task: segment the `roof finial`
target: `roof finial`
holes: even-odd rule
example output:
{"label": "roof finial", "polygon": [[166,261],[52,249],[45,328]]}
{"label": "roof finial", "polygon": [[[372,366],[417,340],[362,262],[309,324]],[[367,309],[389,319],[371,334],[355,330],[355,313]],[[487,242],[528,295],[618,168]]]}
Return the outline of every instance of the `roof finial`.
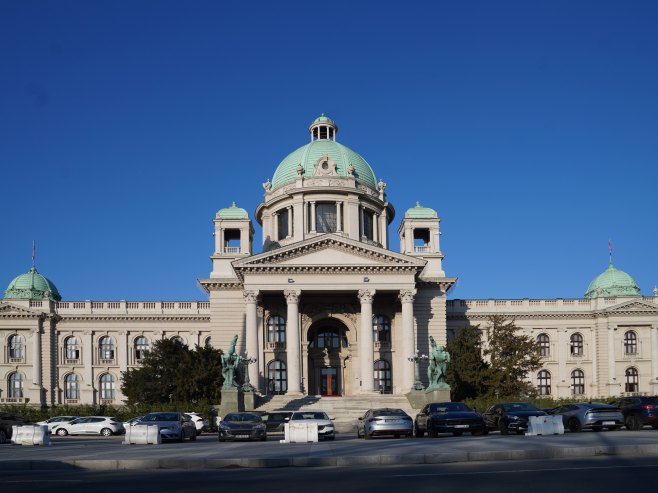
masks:
{"label": "roof finial", "polygon": [[37,241],[33,240],[32,251],[32,267],[34,270],[35,266],[35,262],[36,248],[36,242]]}
{"label": "roof finial", "polygon": [[610,261],[610,265],[612,265],[612,247],[611,240],[609,237],[609,251]]}

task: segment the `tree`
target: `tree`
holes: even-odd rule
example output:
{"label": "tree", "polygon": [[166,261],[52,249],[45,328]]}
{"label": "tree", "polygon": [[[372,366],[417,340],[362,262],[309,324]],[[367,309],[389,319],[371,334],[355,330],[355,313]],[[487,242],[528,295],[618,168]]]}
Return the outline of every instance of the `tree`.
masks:
{"label": "tree", "polygon": [[158,404],[173,402],[183,402],[190,403],[194,401],[219,402],[221,377],[220,364],[220,351],[209,347],[202,348],[197,346],[194,351],[176,340],[163,339],[155,342],[152,348],[142,361],[139,367],[123,372],[121,389],[127,400],[127,404],[132,405],[141,403]]}
{"label": "tree", "polygon": [[447,369],[447,382],[451,387],[452,400],[461,401],[468,398],[476,398],[486,393],[489,366],[482,358],[481,338],[482,334],[478,326],[465,326],[459,330],[454,338],[447,342],[446,348],[451,357],[451,361]]}
{"label": "tree", "polygon": [[534,338],[519,333],[520,329],[514,324],[514,320],[509,320],[499,314],[489,317],[488,322],[490,326],[487,330],[487,346],[484,350],[484,354],[489,360],[490,367],[487,382],[489,393],[496,397],[517,398],[535,394],[535,389],[527,380],[528,374],[537,370],[541,367],[540,347]]}

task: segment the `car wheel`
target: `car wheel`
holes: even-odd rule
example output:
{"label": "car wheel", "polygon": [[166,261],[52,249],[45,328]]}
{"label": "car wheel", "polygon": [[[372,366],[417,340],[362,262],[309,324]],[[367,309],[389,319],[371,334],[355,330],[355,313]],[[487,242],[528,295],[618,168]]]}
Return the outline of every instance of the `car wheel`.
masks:
{"label": "car wheel", "polygon": [[431,438],[437,438],[438,435],[437,431],[433,428],[428,428],[428,436]]}
{"label": "car wheel", "polygon": [[197,435],[198,434],[194,433],[189,437],[190,439],[190,441],[196,441],[197,437]]}
{"label": "car wheel", "polygon": [[416,438],[422,438],[424,435],[424,431],[420,430],[416,427],[415,426],[414,433]]}
{"label": "car wheel", "polygon": [[364,429],[364,433],[363,438],[367,440],[371,439],[373,437],[367,432],[368,431]]}
{"label": "car wheel", "polygon": [[7,434],[4,430],[0,430],[0,444],[4,444],[7,443],[8,439],[8,435]]}
{"label": "car wheel", "polygon": [[503,420],[501,419],[498,423],[498,428],[501,434],[504,435],[508,435],[509,433],[508,427],[507,426]]}
{"label": "car wheel", "polygon": [[362,437],[362,435],[360,430],[357,426],[357,439],[361,439]]}
{"label": "car wheel", "polygon": [[106,437],[112,435],[112,430],[108,428],[103,428],[100,432],[101,435]]}
{"label": "car wheel", "polygon": [[637,431],[641,429],[642,427],[640,420],[635,416],[630,416],[626,418],[625,423],[627,429],[633,431]]}
{"label": "car wheel", "polygon": [[56,434],[59,436],[67,436],[68,434],[67,430],[62,428],[60,428],[56,430]]}
{"label": "car wheel", "polygon": [[567,426],[570,432],[575,433],[579,432],[582,430],[582,426],[580,422],[577,418],[572,418],[568,421]]}
{"label": "car wheel", "polygon": [[220,442],[224,442],[225,441],[222,437],[218,437],[218,441]]}
{"label": "car wheel", "polygon": [[202,430],[197,430],[196,433],[197,436],[200,436],[202,434]]}

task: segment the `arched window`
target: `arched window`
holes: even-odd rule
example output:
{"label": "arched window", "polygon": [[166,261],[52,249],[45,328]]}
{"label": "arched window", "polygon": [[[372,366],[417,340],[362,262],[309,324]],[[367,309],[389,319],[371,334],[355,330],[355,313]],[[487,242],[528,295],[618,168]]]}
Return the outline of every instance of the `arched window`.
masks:
{"label": "arched window", "polygon": [[109,373],[106,373],[100,376],[100,398],[103,400],[113,400],[115,397],[115,380],[113,375]]}
{"label": "arched window", "polygon": [[537,342],[539,346],[541,356],[544,357],[550,356],[550,339],[548,335],[544,333],[537,335]]}
{"label": "arched window", "polygon": [[585,394],[585,386],[584,373],[581,369],[576,369],[571,372],[571,383],[572,395],[581,395]]}
{"label": "arched window", "polygon": [[583,356],[583,336],[579,333],[575,333],[570,336],[570,354],[573,356]]}
{"label": "arched window", "polygon": [[135,359],[138,361],[142,361],[150,349],[150,343],[148,339],[144,336],[140,336],[135,339],[134,345],[135,353]]}
{"label": "arched window", "polygon": [[70,336],[65,339],[64,343],[65,353],[65,359],[76,360],[80,359],[80,342],[78,338],[74,336]]}
{"label": "arched window", "polygon": [[280,360],[273,360],[268,363],[267,368],[268,394],[284,394],[287,390],[287,375],[286,366],[284,362]]}
{"label": "arched window", "polygon": [[373,340],[376,342],[385,342],[390,343],[391,339],[391,330],[390,321],[387,316],[381,315],[375,315],[373,318]]}
{"label": "arched window", "polygon": [[633,367],[628,367],[625,372],[625,392],[633,393],[638,392],[639,386],[639,379],[638,370]]}
{"label": "arched window", "polygon": [[213,337],[209,336],[205,338],[204,342],[204,346],[207,347],[212,347],[212,338]]}
{"label": "arched window", "polygon": [[268,317],[267,324],[267,342],[278,342],[282,343],[285,342],[286,321],[284,317],[276,315]]}
{"label": "arched window", "polygon": [[627,331],[624,335],[624,354],[637,354],[638,345],[637,344],[637,334],[633,331]]}
{"label": "arched window", "polygon": [[8,377],[8,398],[24,398],[24,381],[22,373],[18,372],[12,372]]}
{"label": "arched window", "polygon": [[183,346],[186,346],[186,342],[181,336],[178,335],[171,337],[170,341],[178,343]]}
{"label": "arched window", "polygon": [[537,375],[538,381],[538,391],[539,395],[551,395],[551,375],[549,371],[545,370],[541,370]]}
{"label": "arched window", "polygon": [[377,390],[381,393],[392,393],[392,383],[391,366],[389,362],[385,360],[377,360],[374,364],[374,384],[375,390]]}
{"label": "arched window", "polygon": [[316,343],[315,347],[320,348],[339,348],[340,344],[338,332],[337,330],[324,330],[326,331],[319,332],[316,337]]}
{"label": "arched window", "polygon": [[112,338],[108,336],[102,336],[99,341],[99,355],[100,359],[105,360],[110,360],[114,359],[114,342]]}
{"label": "arched window", "polygon": [[70,400],[74,399],[76,400],[80,398],[80,384],[78,375],[74,373],[69,373],[65,378],[64,396],[66,400]]}
{"label": "arched window", "polygon": [[25,349],[24,340],[22,336],[17,334],[13,334],[8,338],[9,357],[15,359],[23,359],[25,356]]}

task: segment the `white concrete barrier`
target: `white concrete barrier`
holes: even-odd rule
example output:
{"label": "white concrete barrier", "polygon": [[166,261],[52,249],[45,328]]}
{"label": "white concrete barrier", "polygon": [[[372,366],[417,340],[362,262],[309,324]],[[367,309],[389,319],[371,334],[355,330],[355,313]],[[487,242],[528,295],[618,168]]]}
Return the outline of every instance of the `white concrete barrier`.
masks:
{"label": "white concrete barrier", "polygon": [[47,425],[14,425],[12,428],[12,432],[11,443],[18,445],[43,445],[50,446],[51,444],[50,436]]}
{"label": "white concrete barrier", "polygon": [[549,435],[564,434],[564,427],[562,417],[561,415],[555,415],[551,416],[533,416],[529,417],[529,424],[526,436]]}
{"label": "white concrete barrier", "polygon": [[133,425],[126,427],[125,440],[121,443],[126,444],[160,444],[162,443],[158,425]]}
{"label": "white concrete barrier", "polygon": [[306,423],[302,421],[297,422],[293,421],[294,422],[289,422],[284,425],[284,439],[279,441],[282,443],[310,443],[308,442],[317,443],[318,441],[318,427],[317,423]]}

